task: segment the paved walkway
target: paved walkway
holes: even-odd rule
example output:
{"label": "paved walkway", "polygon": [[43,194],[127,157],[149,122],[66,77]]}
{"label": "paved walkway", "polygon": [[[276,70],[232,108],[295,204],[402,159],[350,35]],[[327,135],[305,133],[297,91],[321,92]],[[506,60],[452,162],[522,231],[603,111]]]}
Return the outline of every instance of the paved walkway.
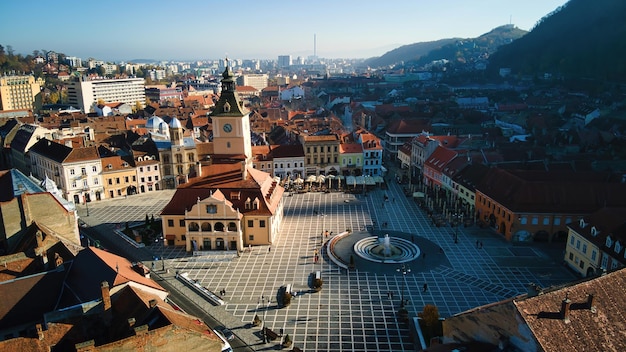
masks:
{"label": "paved walkway", "polygon": [[[435,304],[443,318],[478,306],[502,300],[526,292],[526,285],[532,282],[544,287],[570,281],[575,278],[560,263],[558,257],[554,258],[535,247],[515,247],[488,230],[474,227],[458,229],[459,242],[454,244],[451,227],[435,227],[411,199],[404,196],[399,185],[390,183],[390,190],[368,192],[367,196],[338,193],[309,193],[285,197],[285,215],[279,237],[273,246],[254,247],[239,257],[230,253],[190,258],[179,248],[164,248],[158,243],[148,248],[154,255],[167,257],[166,267],[171,271],[165,277],[256,350],[277,350],[277,341],[264,344],[258,328],[249,326],[256,314],[265,321],[267,326],[276,331],[282,329],[292,337],[295,346],[307,351],[414,351],[414,345],[410,339],[409,326],[398,321],[395,315],[402,297],[408,299],[409,316],[416,316],[426,304]],[[405,276],[396,272],[394,267],[376,271],[357,263],[357,270],[345,272],[322,256],[320,263],[314,263],[314,250],[319,250],[323,232],[327,230],[337,234],[348,229],[364,229],[374,223],[379,224],[388,223],[386,230],[414,234],[416,240],[427,242],[426,258],[420,258],[408,264],[414,269]],[[143,221],[146,213],[157,215],[160,210],[144,211],[142,207],[163,207],[169,199],[164,191],[157,197],[134,196],[120,201],[118,206],[126,206],[123,211],[116,210],[118,202],[100,203],[91,206],[91,220],[107,222],[113,227],[116,221]],[[225,291],[226,306],[214,307],[189,291],[173,277],[175,271],[188,272],[191,277],[213,292]],[[293,290],[300,292],[289,307],[278,309],[275,304],[278,287],[292,283]],[[324,284],[320,292],[312,292],[308,286],[310,274],[320,270]],[[476,240],[482,241],[483,248],[476,247]],[[384,202],[385,193],[390,201]]]}

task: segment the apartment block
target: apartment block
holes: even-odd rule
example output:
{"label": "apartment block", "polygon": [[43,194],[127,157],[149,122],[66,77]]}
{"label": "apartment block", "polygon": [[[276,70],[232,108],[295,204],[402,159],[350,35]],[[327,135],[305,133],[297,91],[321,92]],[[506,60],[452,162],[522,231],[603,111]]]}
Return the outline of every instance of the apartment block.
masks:
{"label": "apartment block", "polygon": [[0,77],[0,110],[18,110],[23,109],[36,111],[40,109],[42,104],[41,87],[44,81],[40,79],[36,79],[31,75],[14,75],[10,76],[4,76]]}
{"label": "apartment block", "polygon": [[93,112],[96,105],[100,99],[105,103],[120,102],[134,106],[138,101],[144,108],[146,99],[144,78],[127,78],[125,79],[108,79],[75,81],[68,84],[68,103],[81,109],[86,113]]}

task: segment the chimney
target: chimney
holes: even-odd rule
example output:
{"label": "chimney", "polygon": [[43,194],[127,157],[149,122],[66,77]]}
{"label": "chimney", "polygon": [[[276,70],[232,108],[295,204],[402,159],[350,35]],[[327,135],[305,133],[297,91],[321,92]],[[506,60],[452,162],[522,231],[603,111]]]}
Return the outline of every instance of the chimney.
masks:
{"label": "chimney", "polygon": [[44,336],[42,326],[41,324],[36,324],[36,329],[39,341],[44,339]]}
{"label": "chimney", "polygon": [[593,305],[594,295],[593,293],[589,293],[587,297],[587,308],[591,310],[593,310]]}
{"label": "chimney", "polygon": [[198,177],[202,177],[202,165],[200,161],[199,160],[196,164],[197,168],[197,175]]}
{"label": "chimney", "polygon": [[75,344],[75,348],[77,352],[82,352],[93,351],[95,346],[95,342],[93,339],[84,342]]}
{"label": "chimney", "polygon": [[133,317],[130,318],[129,317],[127,321],[129,326],[132,329],[134,326],[136,322],[136,319]]}
{"label": "chimney", "polygon": [[150,308],[154,308],[157,304],[157,300],[156,299],[153,299],[149,300],[149,306]]}
{"label": "chimney", "polygon": [[562,301],[560,313],[561,315],[561,319],[562,319],[567,323],[569,323],[569,317],[571,301],[568,298],[567,293],[566,296]]}
{"label": "chimney", "polygon": [[108,282],[104,280],[101,284],[101,291],[103,307],[103,319],[105,323],[105,324],[109,324],[112,318],[111,300]]}

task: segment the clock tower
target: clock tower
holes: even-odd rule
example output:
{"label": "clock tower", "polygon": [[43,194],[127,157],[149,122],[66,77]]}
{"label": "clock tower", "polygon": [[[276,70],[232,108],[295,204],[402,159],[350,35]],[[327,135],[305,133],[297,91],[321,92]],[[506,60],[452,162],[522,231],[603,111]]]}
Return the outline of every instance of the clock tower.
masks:
{"label": "clock tower", "polygon": [[214,153],[216,158],[245,161],[246,166],[252,166],[251,132],[250,131],[249,112],[243,105],[236,92],[234,76],[226,59],[226,68],[222,75],[222,88],[220,98],[211,114],[213,129],[213,137]]}

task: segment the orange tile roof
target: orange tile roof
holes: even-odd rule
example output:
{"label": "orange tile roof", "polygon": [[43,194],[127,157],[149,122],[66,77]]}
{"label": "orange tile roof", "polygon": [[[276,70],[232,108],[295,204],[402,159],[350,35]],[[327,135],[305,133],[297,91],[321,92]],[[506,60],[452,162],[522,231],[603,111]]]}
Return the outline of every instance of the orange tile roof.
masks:
{"label": "orange tile roof", "polygon": [[[550,292],[545,292],[539,295],[514,302],[523,321],[527,324],[543,351],[626,351],[626,336],[624,330],[626,302],[623,298],[626,287],[626,268],[615,272]],[[562,319],[560,313],[562,302],[567,297],[570,301],[569,318],[567,322]],[[588,305],[589,294],[593,294],[592,306]]]}

